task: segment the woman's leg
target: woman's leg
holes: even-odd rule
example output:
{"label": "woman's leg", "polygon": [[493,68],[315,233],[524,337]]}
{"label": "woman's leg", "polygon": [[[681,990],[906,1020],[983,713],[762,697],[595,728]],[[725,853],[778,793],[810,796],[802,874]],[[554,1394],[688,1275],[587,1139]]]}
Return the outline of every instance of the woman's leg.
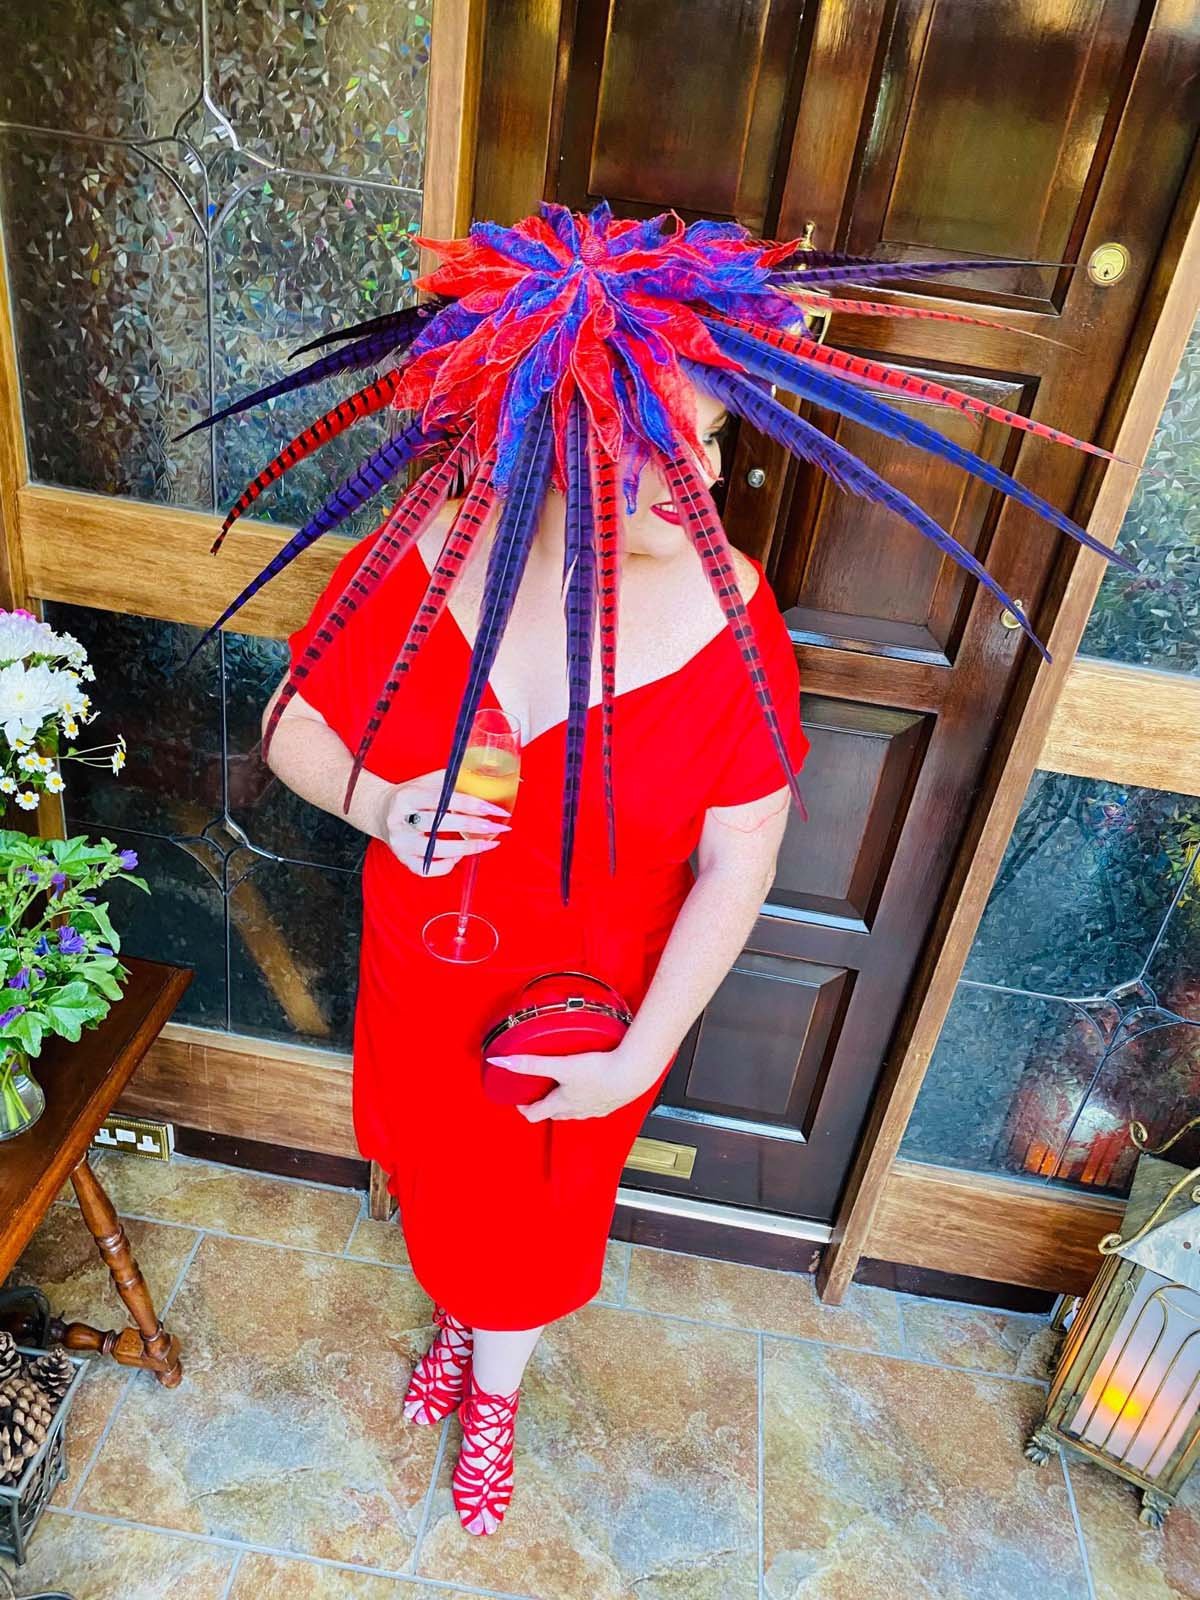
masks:
{"label": "woman's leg", "polygon": [[510,1394],[519,1387],[528,1360],[544,1328],[540,1326],[526,1330],[498,1330],[474,1329],[473,1369],[476,1382],[480,1388],[490,1393]]}
{"label": "woman's leg", "polygon": [[516,1416],[520,1398],[519,1386],[528,1360],[543,1330],[541,1326],[524,1331],[473,1329],[473,1354],[466,1395],[459,1413],[463,1436],[458,1459],[452,1475],[453,1497],[465,1530],[474,1534],[489,1534],[499,1526],[511,1497]]}

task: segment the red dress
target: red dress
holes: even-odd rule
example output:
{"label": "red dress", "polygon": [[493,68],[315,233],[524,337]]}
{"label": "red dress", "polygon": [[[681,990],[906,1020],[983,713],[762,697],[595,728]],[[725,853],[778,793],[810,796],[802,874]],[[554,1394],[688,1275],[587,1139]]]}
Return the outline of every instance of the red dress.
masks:
{"label": "red dress", "polygon": [[[370,839],[363,862],[360,961],[353,1050],[353,1121],[359,1148],[388,1174],[414,1273],[429,1295],[468,1325],[492,1329],[534,1328],[579,1308],[598,1292],[622,1168],[674,1057],[641,1096],[604,1117],[528,1122],[514,1106],[493,1104],[482,1093],[480,1040],[527,978],[552,968],[584,968],[613,983],[636,1012],[694,877],[689,858],[697,847],[706,807],[742,803],[780,789],[785,781],[736,644],[727,627],[673,673],[617,696],[613,759],[618,874],[609,876],[601,779],[599,706],[591,707],[570,902],[564,908],[559,894],[559,847],[566,723],[555,724],[525,746],[511,832],[480,861],[473,905],[499,929],[500,948],[485,962],[457,967],[425,952],[420,929],[432,913],[458,906],[461,872],[423,879],[405,867],[382,840]],[[310,674],[300,692],[353,751],[425,590],[429,570],[414,547],[391,572]],[[398,781],[445,767],[471,647],[449,612],[431,633],[376,736],[366,765],[385,780]],[[758,562],[759,585],[748,603],[794,771],[809,749],[800,721],[798,672],[788,631]],[[288,638],[294,662],[371,547],[370,536],[348,547],[305,625]],[[482,704],[498,705],[489,683]]]}

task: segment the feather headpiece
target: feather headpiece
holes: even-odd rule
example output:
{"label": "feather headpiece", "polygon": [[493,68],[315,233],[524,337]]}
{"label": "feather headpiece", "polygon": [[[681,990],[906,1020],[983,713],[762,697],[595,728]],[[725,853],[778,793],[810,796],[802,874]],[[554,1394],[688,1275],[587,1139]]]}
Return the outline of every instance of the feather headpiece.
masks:
{"label": "feather headpiece", "polygon": [[673,212],[644,220],[617,220],[603,201],[586,215],[551,203],[510,227],[479,221],[460,241],[425,241],[442,263],[417,284],[432,300],[331,334],[303,348],[341,347],[196,424],[202,428],[262,401],[343,372],[391,363],[391,369],[306,428],[246,487],[225,520],[212,549],[265,489],[299,460],[360,418],[391,406],[407,414],[406,425],[365,459],[209,628],[196,648],[301,552],[375,495],[417,456],[434,458],[390,509],[359,569],[294,665],[264,734],[264,757],[283,710],[309,671],[458,487],[466,485],[428,589],[355,751],[345,809],[376,732],[429,631],[446,607],[456,575],[498,500],[499,514],[486,572],[478,629],[425,860],[429,866],[476,712],[520,583],[549,487],[565,494],[564,585],[568,696],[561,861],[561,897],[568,900],[597,612],[601,655],[601,740],[610,870],[616,870],[612,774],[621,499],[632,512],[640,470],[651,461],[663,475],[731,629],[781,762],[781,778],[802,805],[708,478],[696,424],[692,384],[843,487],[893,510],[984,584],[1048,658],[1021,607],[949,532],[853,453],[774,398],[775,386],[893,439],[960,465],[1109,559],[1124,560],[1003,470],[887,402],[890,395],[950,406],[1107,458],[1111,452],[978,398],[829,346],[814,338],[813,313],[835,310],[972,323],[979,320],[952,312],[835,298],[838,285],[1011,265],[991,260],[901,263],[805,250],[799,241],[762,241],[736,223],[683,222]]}

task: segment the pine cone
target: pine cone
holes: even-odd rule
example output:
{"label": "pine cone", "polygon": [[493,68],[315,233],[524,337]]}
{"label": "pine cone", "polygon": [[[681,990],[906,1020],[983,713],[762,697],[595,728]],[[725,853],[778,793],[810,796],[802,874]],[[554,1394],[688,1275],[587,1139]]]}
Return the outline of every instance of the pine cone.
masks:
{"label": "pine cone", "polygon": [[0,1331],[0,1384],[11,1377],[19,1375],[22,1369],[23,1359],[12,1334],[7,1331]]}
{"label": "pine cone", "polygon": [[24,1377],[13,1377],[0,1385],[0,1478],[14,1482],[20,1475],[27,1460],[34,1455],[45,1437],[53,1415],[51,1403],[37,1384]]}
{"label": "pine cone", "polygon": [[72,1380],[75,1370],[65,1346],[58,1344],[31,1362],[26,1370],[26,1376],[44,1392],[52,1408],[56,1409]]}

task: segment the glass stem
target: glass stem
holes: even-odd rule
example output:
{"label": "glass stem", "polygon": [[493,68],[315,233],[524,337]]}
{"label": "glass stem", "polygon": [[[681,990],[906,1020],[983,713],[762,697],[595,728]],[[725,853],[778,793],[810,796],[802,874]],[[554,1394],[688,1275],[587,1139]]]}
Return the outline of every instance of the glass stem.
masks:
{"label": "glass stem", "polygon": [[465,870],[463,887],[455,933],[456,940],[462,940],[466,932],[468,915],[474,887],[476,873],[480,857],[478,853],[474,853],[468,859]]}

